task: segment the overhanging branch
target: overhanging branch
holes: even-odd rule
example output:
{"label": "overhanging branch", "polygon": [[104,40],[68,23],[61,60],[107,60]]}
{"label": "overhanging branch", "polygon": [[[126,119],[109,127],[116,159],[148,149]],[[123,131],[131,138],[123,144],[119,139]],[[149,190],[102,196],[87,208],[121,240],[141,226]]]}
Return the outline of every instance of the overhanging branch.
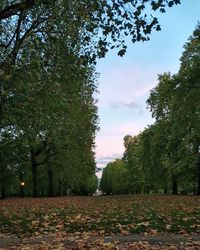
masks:
{"label": "overhanging branch", "polygon": [[11,4],[11,5],[6,7],[2,10],[0,12],[0,20],[2,20],[10,17],[16,14],[20,11],[22,11],[33,7],[34,6],[34,2],[36,1],[33,0],[27,0],[19,3]]}

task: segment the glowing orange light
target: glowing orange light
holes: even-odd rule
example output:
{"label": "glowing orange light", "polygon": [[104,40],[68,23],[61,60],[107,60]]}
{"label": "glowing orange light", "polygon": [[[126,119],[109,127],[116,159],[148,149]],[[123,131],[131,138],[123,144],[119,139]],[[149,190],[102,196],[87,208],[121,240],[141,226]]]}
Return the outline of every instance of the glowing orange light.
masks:
{"label": "glowing orange light", "polygon": [[23,186],[26,184],[23,182],[20,183],[22,187]]}

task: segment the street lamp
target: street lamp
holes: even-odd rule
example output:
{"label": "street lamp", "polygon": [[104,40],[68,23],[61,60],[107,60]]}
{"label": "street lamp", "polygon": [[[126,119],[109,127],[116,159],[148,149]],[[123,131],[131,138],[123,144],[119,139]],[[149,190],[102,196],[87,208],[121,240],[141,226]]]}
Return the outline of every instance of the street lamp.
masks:
{"label": "street lamp", "polygon": [[20,191],[21,197],[25,198],[24,197],[24,186],[25,184],[22,180],[20,183]]}

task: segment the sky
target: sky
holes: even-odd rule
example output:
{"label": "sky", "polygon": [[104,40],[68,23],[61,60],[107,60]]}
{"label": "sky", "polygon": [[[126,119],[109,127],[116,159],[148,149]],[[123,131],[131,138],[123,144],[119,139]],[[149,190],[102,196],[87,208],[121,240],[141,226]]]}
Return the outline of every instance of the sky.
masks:
{"label": "sky", "polygon": [[[157,85],[158,74],[162,74],[165,72],[170,72],[174,74],[178,72],[180,64],[179,60],[183,51],[183,46],[196,27],[198,20],[200,21],[200,0],[182,0],[181,4],[167,9],[165,14],[154,13],[158,16],[162,31],[159,32],[153,31],[150,38],[150,41],[142,43],[128,43],[128,47],[126,55],[122,57],[117,56],[117,51],[110,51],[105,58],[98,61],[97,66],[97,70],[100,74],[99,80],[98,108],[100,123],[99,122],[100,129],[96,137],[96,157],[97,167],[104,168],[110,162],[117,158],[121,158],[124,152],[123,139],[125,135],[129,134],[133,136],[136,135],[146,127],[154,122],[150,112],[147,108],[146,101],[149,95],[149,91]],[[96,175],[101,176],[101,171]]]}

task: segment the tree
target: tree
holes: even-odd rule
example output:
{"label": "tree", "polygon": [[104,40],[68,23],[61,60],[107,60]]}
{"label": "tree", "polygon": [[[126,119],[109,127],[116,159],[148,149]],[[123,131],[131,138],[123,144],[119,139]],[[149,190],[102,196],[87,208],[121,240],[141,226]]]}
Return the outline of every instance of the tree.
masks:
{"label": "tree", "polygon": [[[38,167],[46,164],[48,169],[49,183],[49,194],[53,195],[52,184],[53,173],[51,168],[50,162],[52,162],[51,158],[57,154],[56,160],[58,164],[63,161],[64,155],[68,150],[68,146],[74,150],[69,152],[77,158],[74,160],[75,164],[74,168],[78,169],[90,166],[88,171],[93,173],[95,169],[94,165],[82,163],[94,158],[92,151],[94,144],[94,137],[97,126],[97,118],[95,102],[93,95],[96,88],[96,78],[93,72],[93,68],[86,65],[81,67],[76,63],[77,57],[74,52],[69,58],[65,57],[65,53],[61,44],[56,45],[54,40],[55,50],[49,51],[45,44],[40,50],[36,50],[35,44],[30,41],[30,44],[35,54],[30,56],[28,61],[27,56],[31,52],[28,45],[21,54],[31,71],[24,72],[23,78],[19,75],[15,75],[15,80],[7,98],[7,112],[3,121],[13,125],[10,128],[12,134],[13,127],[28,146],[30,150],[33,180],[33,196],[39,196],[38,185]],[[42,61],[47,54],[51,56],[49,60]],[[74,165],[72,159],[70,164]],[[80,117],[83,118],[80,124]],[[63,148],[65,148],[65,153],[63,153]],[[61,40],[58,38],[58,44]],[[67,74],[70,70],[70,75]]]}
{"label": "tree", "polygon": [[[141,152],[142,154],[141,147],[141,140],[140,142],[141,137],[140,134],[137,136],[129,137],[125,136],[124,140],[125,150],[123,158],[129,171],[129,191],[135,193],[141,193],[144,185],[144,174],[141,162]],[[126,142],[127,140],[128,137],[128,142]]]}
{"label": "tree", "polygon": [[200,25],[199,22],[192,35],[187,42],[184,47],[184,51],[181,58],[181,64],[180,69],[178,73],[177,85],[176,86],[177,90],[176,107],[178,106],[178,103],[181,103],[178,108],[176,113],[177,117],[176,122],[183,124],[183,147],[191,150],[186,150],[190,155],[190,165],[192,164],[194,167],[193,171],[194,175],[195,182],[197,182],[197,194],[200,194],[200,131],[199,127],[200,117],[200,101],[198,97],[200,93],[200,43]]}
{"label": "tree", "polygon": [[166,142],[166,149],[168,153],[167,161],[169,165],[169,170],[173,179],[173,193],[177,194],[177,177],[182,178],[186,174],[190,181],[191,181],[193,175],[198,184],[197,193],[199,193],[199,144],[200,146],[199,137],[199,100],[198,96],[199,88],[199,80],[200,56],[199,58],[200,29],[199,23],[193,34],[189,39],[185,46],[185,50],[181,58],[181,66],[178,74],[172,76],[166,73],[160,76],[159,77],[159,84],[156,88],[152,90],[148,103],[152,112],[158,123],[165,122],[167,130],[168,138]]}
{"label": "tree", "polygon": [[159,82],[157,86],[151,91],[150,96],[147,102],[152,113],[152,116],[156,118],[156,123],[157,121],[158,127],[162,128],[159,133],[164,135],[161,143],[165,142],[164,143],[165,160],[165,168],[170,168],[171,175],[172,179],[172,193],[177,194],[178,192],[177,187],[178,169],[175,167],[179,160],[178,153],[176,150],[177,147],[179,147],[180,141],[177,136],[178,134],[176,131],[176,135],[172,133],[172,124],[173,108],[175,96],[175,85],[176,83],[175,76],[173,76],[169,73],[164,73],[163,75],[159,75],[158,80]]}
{"label": "tree", "polygon": [[100,189],[101,189],[103,193],[110,194],[123,194],[128,193],[128,171],[126,167],[124,162],[122,160],[116,159],[116,160],[108,164],[103,170],[102,177],[100,183]]}

